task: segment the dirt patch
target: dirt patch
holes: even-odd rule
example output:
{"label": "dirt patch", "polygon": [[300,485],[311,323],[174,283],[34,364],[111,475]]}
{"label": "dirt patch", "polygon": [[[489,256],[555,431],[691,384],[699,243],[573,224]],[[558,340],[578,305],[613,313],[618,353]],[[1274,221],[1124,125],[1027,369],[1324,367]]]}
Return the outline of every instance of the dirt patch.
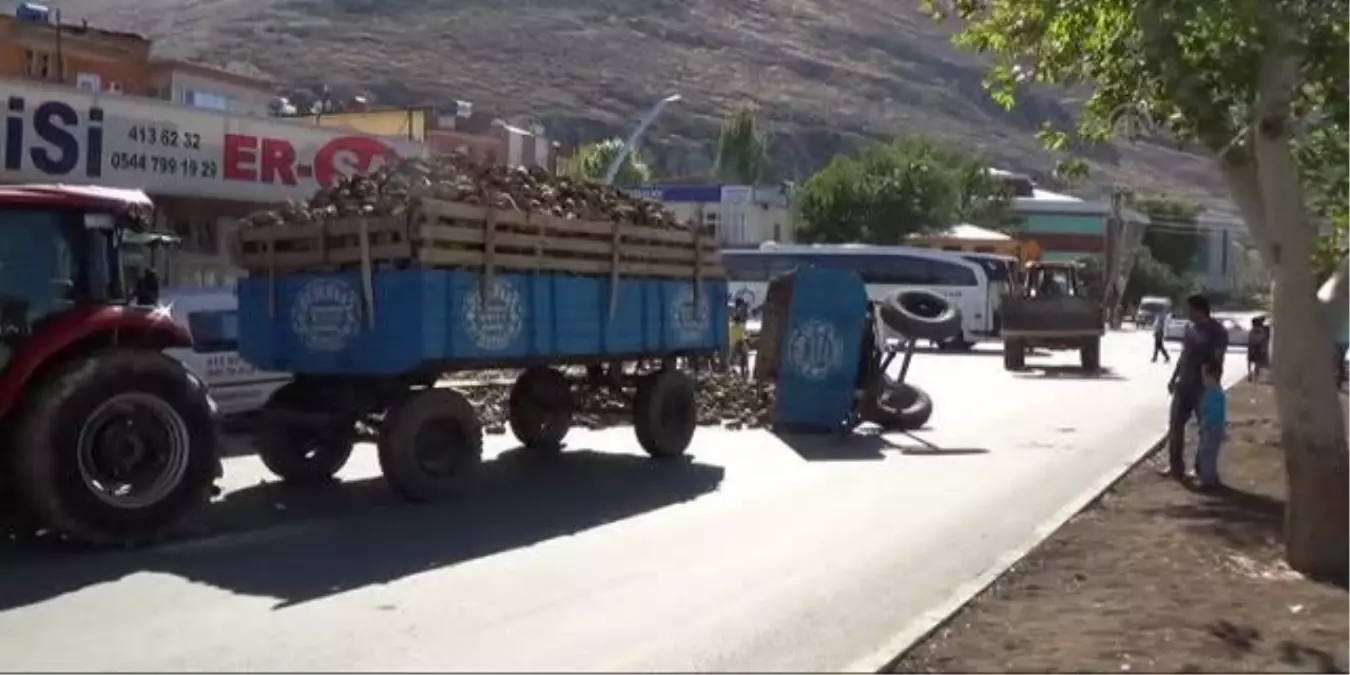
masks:
{"label": "dirt patch", "polygon": [[1229,489],[1213,496],[1192,492],[1158,474],[1166,458],[1155,457],[1134,470],[1109,493],[1070,522],[925,641],[912,648],[891,670],[899,673],[976,672],[1346,672],[1350,605],[1345,587],[1315,583],[1292,573],[1282,561],[1281,531],[1284,494],[1283,461],[1271,388],[1264,384],[1242,384],[1230,392],[1230,426],[1221,461],[1221,474]]}

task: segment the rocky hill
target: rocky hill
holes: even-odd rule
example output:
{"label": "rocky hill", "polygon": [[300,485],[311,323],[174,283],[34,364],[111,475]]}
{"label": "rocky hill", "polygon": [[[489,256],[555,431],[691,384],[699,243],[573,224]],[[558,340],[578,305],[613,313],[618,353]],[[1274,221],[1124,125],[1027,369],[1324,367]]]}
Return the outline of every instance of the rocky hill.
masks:
{"label": "rocky hill", "polygon": [[[149,33],[161,52],[211,62],[248,61],[292,86],[330,85],[337,93],[371,90],[379,103],[451,105],[458,98],[517,121],[538,120],[564,143],[615,134],[660,96],[675,90],[684,97],[648,135],[648,146],[664,174],[696,173],[708,169],[717,121],[733,104],[755,102],[771,126],[775,178],[803,178],[834,154],[874,138],[917,132],[939,135],[980,150],[999,166],[1044,178],[1053,163],[1032,135],[1041,121],[1069,122],[1074,102],[1066,92],[1049,89],[1026,94],[1015,111],[1005,112],[990,102],[981,87],[982,61],[951,46],[948,32],[919,11],[917,0],[362,0],[56,0],[68,20],[83,15],[94,24]],[[1154,143],[1117,144],[1090,150],[1096,189],[1117,179],[1147,190],[1186,191],[1198,197],[1223,194],[1207,159]]]}

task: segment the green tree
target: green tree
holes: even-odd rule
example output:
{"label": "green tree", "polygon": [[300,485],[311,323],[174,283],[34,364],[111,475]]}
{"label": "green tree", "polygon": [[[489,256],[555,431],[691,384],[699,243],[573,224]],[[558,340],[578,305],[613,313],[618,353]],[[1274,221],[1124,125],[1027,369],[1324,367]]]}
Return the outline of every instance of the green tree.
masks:
{"label": "green tree", "polygon": [[1189,277],[1178,273],[1169,265],[1157,259],[1146,244],[1139,249],[1130,273],[1123,297],[1123,305],[1128,306],[1135,306],[1144,296],[1166,297],[1176,302],[1187,295],[1194,287],[1193,280]]}
{"label": "green tree", "polygon": [[714,170],[714,175],[721,181],[744,185],[755,185],[762,176],[767,156],[767,136],[760,127],[753,106],[740,106],[723,122],[718,140]]}
{"label": "green tree", "polygon": [[1135,208],[1149,217],[1151,224],[1145,231],[1143,242],[1157,262],[1167,266],[1179,278],[1186,276],[1193,270],[1200,247],[1202,233],[1197,229],[1198,217],[1203,209],[1197,205],[1181,200],[1165,196],[1139,197],[1134,204]]}
{"label": "green tree", "polygon": [[[1323,184],[1333,183],[1338,153],[1326,148],[1344,148],[1350,109],[1350,66],[1344,54],[1350,34],[1350,0],[1099,0],[1067,3],[1056,0],[955,0],[949,11],[963,21],[955,39],[959,44],[994,57],[987,83],[995,100],[1011,108],[1018,89],[1026,82],[1092,86],[1093,94],[1084,105],[1074,131],[1084,141],[1104,140],[1122,129],[1124,122],[1145,123],[1183,143],[1198,143],[1211,152],[1265,264],[1275,273],[1274,319],[1281,336],[1274,341],[1275,383],[1289,487],[1285,518],[1286,555],[1292,568],[1313,575],[1346,576],[1350,512],[1347,508],[1347,428],[1328,358],[1332,348],[1330,312],[1317,301],[1311,264],[1318,232],[1311,222]],[[1045,128],[1041,137],[1053,149],[1063,150],[1070,144],[1066,131]],[[1346,303],[1345,262],[1330,306],[1343,309]]]}
{"label": "green tree", "polygon": [[900,244],[908,235],[942,230],[963,221],[985,226],[1007,225],[1011,194],[1003,184],[988,173],[987,165],[976,155],[928,138],[914,137],[871,146],[856,157],[839,156],[803,183],[795,198],[804,226],[800,232],[804,241]]}
{"label": "green tree", "polygon": [[[611,138],[611,139],[584,144],[578,148],[574,155],[559,162],[558,173],[564,176],[582,180],[599,181],[603,179],[610,165],[618,155],[624,144],[623,139]],[[615,185],[640,185],[651,181],[652,173],[648,165],[641,156],[638,149],[634,149],[624,161],[615,177]]]}

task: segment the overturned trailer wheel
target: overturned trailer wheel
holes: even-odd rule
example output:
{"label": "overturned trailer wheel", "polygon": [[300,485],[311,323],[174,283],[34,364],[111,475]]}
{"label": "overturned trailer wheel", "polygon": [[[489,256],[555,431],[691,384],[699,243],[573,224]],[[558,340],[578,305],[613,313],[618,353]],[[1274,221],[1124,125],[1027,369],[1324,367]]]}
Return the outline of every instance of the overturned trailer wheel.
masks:
{"label": "overturned trailer wheel", "polygon": [[404,500],[423,502],[460,492],[482,461],[482,425],[473,407],[461,394],[449,389],[428,388],[413,393],[392,408],[381,426],[378,451],[381,470],[391,489]]}
{"label": "overturned trailer wheel", "polygon": [[687,375],[675,370],[666,369],[643,377],[638,381],[633,407],[635,431],[640,445],[652,458],[672,458],[684,454],[690,444],[697,425],[697,414],[694,382]]}
{"label": "overturned trailer wheel", "polygon": [[554,454],[562,450],[562,443],[572,424],[574,407],[570,384],[565,375],[556,369],[547,367],[535,367],[527,370],[513,383],[508,402],[508,420],[514,434],[526,449],[537,454]]}

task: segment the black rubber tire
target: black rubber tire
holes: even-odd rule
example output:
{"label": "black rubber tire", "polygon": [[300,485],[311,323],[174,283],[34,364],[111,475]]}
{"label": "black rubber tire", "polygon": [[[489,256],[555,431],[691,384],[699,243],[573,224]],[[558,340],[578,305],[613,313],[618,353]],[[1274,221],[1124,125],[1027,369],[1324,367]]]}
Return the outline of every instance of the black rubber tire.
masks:
{"label": "black rubber tire", "polygon": [[[391,490],[402,499],[412,502],[424,502],[461,492],[482,461],[482,425],[472,405],[458,392],[442,388],[429,388],[411,394],[389,411],[381,428],[378,451],[381,470]],[[437,437],[424,440],[445,454],[450,466],[429,467],[419,451],[419,437],[424,433],[436,433]]]}
{"label": "black rubber tire", "polygon": [[[300,486],[315,486],[331,482],[336,474],[346,465],[352,453],[356,434],[355,421],[345,424],[335,421],[334,428],[320,429],[263,415],[256,421],[254,445],[262,462],[268,470],[288,484]],[[268,406],[289,407],[302,407],[303,401],[312,398],[309,388],[299,383],[291,382],[278,389],[268,401]]]}
{"label": "black rubber tire", "polygon": [[526,449],[533,453],[546,454],[556,454],[561,451],[564,439],[572,425],[574,408],[571,386],[565,375],[557,369],[546,367],[533,367],[521,374],[513,385],[508,400],[508,421],[513,433]]}
{"label": "black rubber tire", "polygon": [[[13,484],[24,509],[42,525],[64,535],[69,541],[93,545],[140,545],[164,539],[184,519],[209,501],[220,469],[219,436],[205,384],[172,359],[155,350],[114,347],[84,356],[62,365],[37,386],[23,412],[16,435],[18,443],[9,453]],[[186,436],[184,465],[163,497],[147,505],[131,507],[111,505],[100,499],[82,476],[79,455],[79,437],[100,405],[125,394],[147,395],[166,405]]]}
{"label": "black rubber tire", "polygon": [[1024,340],[1013,338],[1005,338],[1003,346],[1003,357],[1005,370],[1012,371],[1020,371],[1026,369],[1026,355],[1027,349]]}
{"label": "black rubber tire", "polygon": [[1101,368],[1100,353],[1100,338],[1093,338],[1082,347],[1080,349],[1080,362],[1083,370],[1093,372],[1098,372]]}
{"label": "black rubber tire", "polygon": [[663,459],[678,457],[685,453],[692,440],[697,424],[697,412],[694,382],[680,371],[665,370],[644,377],[638,382],[633,409],[635,432],[641,446],[652,458]]}
{"label": "black rubber tire", "polygon": [[961,317],[959,310],[940,294],[923,289],[900,290],[888,295],[879,302],[881,318],[886,327],[909,338],[930,340],[941,343],[962,336]]}
{"label": "black rubber tire", "polygon": [[930,396],[917,386],[904,382],[888,382],[879,398],[874,404],[862,408],[864,419],[889,430],[904,431],[922,428],[932,416],[933,404]]}

